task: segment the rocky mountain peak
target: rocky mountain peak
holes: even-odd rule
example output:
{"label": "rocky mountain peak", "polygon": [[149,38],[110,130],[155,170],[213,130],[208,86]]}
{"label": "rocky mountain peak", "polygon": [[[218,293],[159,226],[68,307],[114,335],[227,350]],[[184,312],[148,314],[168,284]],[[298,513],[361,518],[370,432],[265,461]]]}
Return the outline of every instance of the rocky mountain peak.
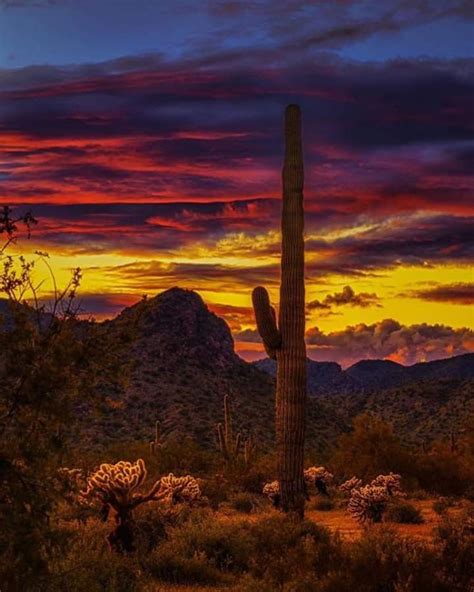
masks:
{"label": "rocky mountain peak", "polygon": [[235,363],[238,358],[234,351],[234,342],[229,328],[225,321],[210,311],[198,293],[190,290],[174,287],[159,294],[152,298],[147,298],[122,312],[119,318],[125,318],[135,314],[138,324],[140,349],[146,350],[149,355],[161,358],[168,356],[172,358],[177,356],[190,358],[196,362],[214,365],[218,367],[227,367]]}

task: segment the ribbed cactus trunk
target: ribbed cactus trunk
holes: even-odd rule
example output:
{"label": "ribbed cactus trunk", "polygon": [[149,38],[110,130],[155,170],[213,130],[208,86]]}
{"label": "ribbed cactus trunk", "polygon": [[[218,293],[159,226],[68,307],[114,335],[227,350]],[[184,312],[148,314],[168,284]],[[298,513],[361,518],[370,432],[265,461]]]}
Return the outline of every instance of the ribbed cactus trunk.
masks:
{"label": "ribbed cactus trunk", "polygon": [[306,382],[305,312],[304,257],[303,163],[301,137],[301,116],[299,106],[289,105],[285,114],[285,157],[282,175],[283,184],[281,276],[279,322],[277,327],[274,311],[270,305],[268,294],[264,288],[258,286],[252,294],[258,328],[268,354],[277,360],[276,425],[278,474],[281,496],[281,506],[284,511],[296,512],[302,516],[304,512],[305,493],[303,471],[305,427]]}

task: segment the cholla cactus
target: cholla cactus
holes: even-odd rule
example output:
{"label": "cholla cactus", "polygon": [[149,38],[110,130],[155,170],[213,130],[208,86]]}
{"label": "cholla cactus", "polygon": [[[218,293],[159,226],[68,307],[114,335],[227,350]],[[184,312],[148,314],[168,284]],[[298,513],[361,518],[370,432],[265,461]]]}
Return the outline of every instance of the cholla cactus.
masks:
{"label": "cholla cactus", "polygon": [[133,525],[132,512],[138,505],[150,501],[157,500],[163,497],[159,492],[160,480],[157,480],[146,494],[142,494],[135,492],[145,481],[147,473],[143,459],[139,459],[134,463],[123,461],[113,464],[101,464],[98,470],[89,476],[85,490],[81,491],[80,495],[84,500],[99,501],[102,506],[102,514],[106,521],[110,508],[116,512],[117,528],[108,536],[108,541],[112,548],[121,552],[130,552],[134,550],[133,539]]}
{"label": "cholla cactus", "polygon": [[309,469],[304,470],[304,479],[306,485],[312,485],[315,487],[319,494],[328,495],[327,487],[333,481],[334,475],[328,471],[323,466],[317,467],[313,466],[308,468]]}
{"label": "cholla cactus", "polygon": [[388,475],[380,475],[375,478],[370,484],[371,486],[378,487],[385,487],[389,496],[402,495],[401,482],[401,475],[390,472]]}
{"label": "cholla cactus", "polygon": [[280,487],[279,482],[276,480],[265,484],[262,491],[264,495],[268,497],[272,503],[274,507],[279,507],[281,494],[280,491]]}
{"label": "cholla cactus", "polygon": [[339,490],[346,493],[350,493],[353,489],[359,488],[362,484],[362,479],[358,478],[355,476],[354,476],[343,483],[339,486]]}
{"label": "cholla cactus", "polygon": [[389,499],[389,495],[386,488],[382,486],[367,485],[358,489],[353,489],[351,493],[351,497],[349,501],[348,508],[349,513],[359,522],[380,522],[386,509],[387,504]]}
{"label": "cholla cactus", "polygon": [[201,499],[201,491],[198,483],[196,479],[189,475],[182,477],[175,477],[171,472],[169,475],[161,478],[160,493],[167,502],[174,505],[174,504],[187,502],[190,503]]}
{"label": "cholla cactus", "polygon": [[348,510],[355,519],[362,522],[380,522],[386,509],[388,503],[392,497],[404,495],[401,488],[401,476],[397,474],[391,473],[387,475],[380,475],[373,480],[370,484],[363,487],[357,487],[352,489],[348,506]]}

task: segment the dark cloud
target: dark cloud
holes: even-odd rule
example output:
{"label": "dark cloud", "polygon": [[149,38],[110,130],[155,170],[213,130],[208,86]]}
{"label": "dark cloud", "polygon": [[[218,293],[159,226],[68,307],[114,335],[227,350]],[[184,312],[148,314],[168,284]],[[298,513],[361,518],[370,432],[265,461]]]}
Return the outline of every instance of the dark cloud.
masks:
{"label": "dark cloud", "polygon": [[329,310],[334,306],[343,306],[347,305],[360,307],[364,308],[374,306],[381,307],[379,297],[374,293],[361,292],[356,294],[351,286],[345,286],[342,291],[327,295],[322,301],[318,300],[314,300],[308,303],[307,308],[310,310],[318,309]]}
{"label": "dark cloud", "polygon": [[[144,261],[106,268],[99,268],[105,283],[110,282],[122,286],[123,290],[153,295],[163,290],[177,286],[204,292],[212,285],[212,291],[225,293],[248,293],[249,287],[260,283],[262,278],[266,279],[267,285],[273,286],[277,285],[278,275],[278,266],[265,265],[252,267],[201,263],[166,263],[159,261]],[[89,269],[95,268],[85,268],[84,273]]]}
{"label": "dark cloud", "polygon": [[474,304],[474,283],[456,283],[454,284],[447,284],[434,286],[423,290],[415,290],[406,295],[430,301],[448,303],[462,305],[470,305]]}

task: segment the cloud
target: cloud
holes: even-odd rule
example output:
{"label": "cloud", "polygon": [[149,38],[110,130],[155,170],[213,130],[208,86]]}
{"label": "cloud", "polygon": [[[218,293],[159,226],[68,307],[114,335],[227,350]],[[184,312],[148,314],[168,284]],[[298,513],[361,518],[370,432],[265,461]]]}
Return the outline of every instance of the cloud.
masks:
{"label": "cloud", "polygon": [[432,325],[424,323],[406,326],[392,319],[387,319],[370,325],[362,324],[347,327],[343,330],[326,333],[315,327],[308,330],[306,339],[309,347],[310,357],[317,359],[328,359],[338,361],[347,366],[361,359],[389,359],[407,365],[422,361],[426,361],[458,355],[474,351],[474,331],[467,328],[454,328],[440,324]]}
{"label": "cloud", "polygon": [[329,310],[334,306],[343,306],[347,305],[352,306],[356,306],[364,308],[372,306],[381,307],[379,303],[380,300],[376,293],[371,293],[361,292],[356,294],[351,286],[345,286],[341,292],[327,295],[322,301],[318,300],[314,300],[308,303],[307,308],[310,310],[320,309]]}
{"label": "cloud", "polygon": [[461,305],[470,305],[474,304],[474,283],[456,283],[454,284],[443,284],[421,290],[415,290],[406,295],[408,296],[430,301],[447,303]]}

